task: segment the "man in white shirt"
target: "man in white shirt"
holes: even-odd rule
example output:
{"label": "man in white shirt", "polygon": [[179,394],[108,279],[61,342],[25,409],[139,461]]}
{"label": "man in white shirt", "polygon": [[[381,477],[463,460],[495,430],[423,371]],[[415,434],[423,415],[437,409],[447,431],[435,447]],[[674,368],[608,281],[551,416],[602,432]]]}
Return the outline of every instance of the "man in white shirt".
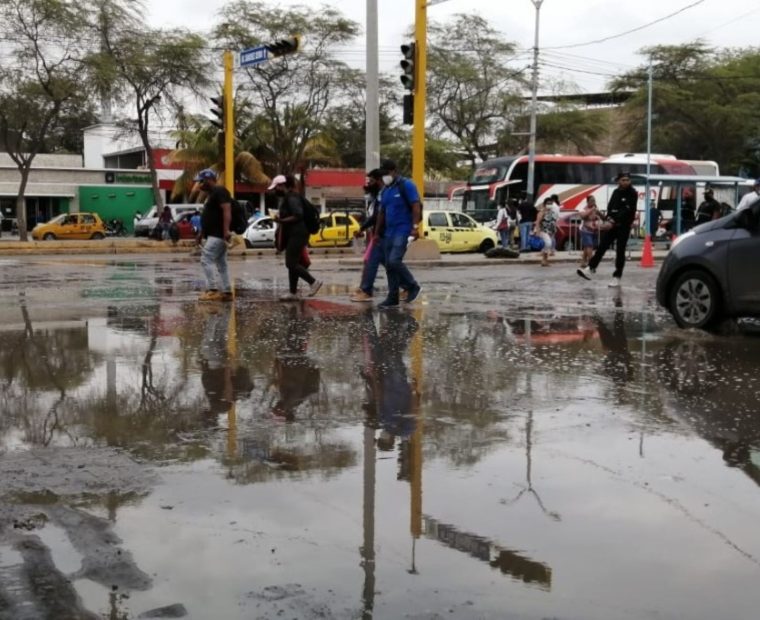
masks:
{"label": "man in white shirt", "polygon": [[746,194],[741,200],[736,210],[740,210],[746,208],[753,204],[756,200],[760,199],[760,179],[757,179],[754,184],[753,190]]}

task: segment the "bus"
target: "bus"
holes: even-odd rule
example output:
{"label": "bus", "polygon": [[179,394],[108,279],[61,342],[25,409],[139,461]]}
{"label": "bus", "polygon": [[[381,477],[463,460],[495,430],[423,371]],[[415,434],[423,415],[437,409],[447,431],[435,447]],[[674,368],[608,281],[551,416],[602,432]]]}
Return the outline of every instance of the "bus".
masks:
{"label": "bus", "polygon": [[[647,155],[638,153],[624,153],[608,157],[596,156],[535,155],[535,181],[533,192],[535,204],[540,204],[546,198],[554,194],[558,195],[563,210],[574,210],[590,195],[594,195],[600,207],[604,208],[617,185],[614,177],[624,171],[633,174],[647,174]],[[461,210],[484,222],[493,220],[498,206],[506,203],[511,198],[519,198],[527,191],[528,155],[502,157],[488,160],[477,167],[467,184],[453,187],[449,193],[449,200],[455,203],[461,200]],[[673,155],[651,154],[650,174],[696,175],[693,164],[677,159]],[[645,188],[640,186],[639,190],[643,199]],[[644,210],[644,201],[640,200],[639,209]]]}

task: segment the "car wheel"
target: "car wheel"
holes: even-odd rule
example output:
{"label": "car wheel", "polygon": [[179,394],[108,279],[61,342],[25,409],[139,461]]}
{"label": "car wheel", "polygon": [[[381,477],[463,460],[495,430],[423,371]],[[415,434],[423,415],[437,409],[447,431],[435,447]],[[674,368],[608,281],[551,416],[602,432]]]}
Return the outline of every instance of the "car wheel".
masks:
{"label": "car wheel", "polygon": [[677,324],[683,328],[707,329],[718,321],[720,317],[720,290],[713,278],[707,273],[698,269],[681,274],[676,280],[670,291],[669,298],[669,308]]}
{"label": "car wheel", "polygon": [[245,241],[245,245],[247,249],[251,249],[253,248],[253,244],[248,240],[250,239],[245,238],[244,241]]}
{"label": "car wheel", "polygon": [[43,240],[49,240],[47,241],[53,240],[57,239],[56,238],[55,234],[51,233],[47,233],[43,236]]}
{"label": "car wheel", "polygon": [[95,233],[93,233],[93,235],[91,237],[92,240],[100,240],[104,239],[104,237],[103,233],[97,232]]}
{"label": "car wheel", "polygon": [[485,239],[480,245],[478,249],[479,253],[485,253],[494,248],[495,246],[494,242],[490,239]]}

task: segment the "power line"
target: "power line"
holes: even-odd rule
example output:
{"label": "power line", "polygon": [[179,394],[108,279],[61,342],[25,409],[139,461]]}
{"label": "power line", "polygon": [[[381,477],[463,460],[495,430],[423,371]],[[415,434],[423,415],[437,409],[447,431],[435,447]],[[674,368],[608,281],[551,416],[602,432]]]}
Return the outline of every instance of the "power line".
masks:
{"label": "power line", "polygon": [[604,42],[625,36],[642,30],[672,18],[704,2],[706,0],[698,0],[672,13],[632,29],[613,35],[599,39],[586,42],[559,46],[547,47],[543,49],[567,49],[587,46]]}

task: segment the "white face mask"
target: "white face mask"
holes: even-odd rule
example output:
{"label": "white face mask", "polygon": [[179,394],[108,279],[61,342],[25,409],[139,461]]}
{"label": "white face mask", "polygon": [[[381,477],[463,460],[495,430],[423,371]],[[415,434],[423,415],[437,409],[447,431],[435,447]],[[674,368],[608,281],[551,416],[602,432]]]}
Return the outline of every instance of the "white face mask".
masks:
{"label": "white face mask", "polygon": [[389,175],[384,175],[382,178],[384,185],[389,186],[392,184],[393,180],[393,176]]}

